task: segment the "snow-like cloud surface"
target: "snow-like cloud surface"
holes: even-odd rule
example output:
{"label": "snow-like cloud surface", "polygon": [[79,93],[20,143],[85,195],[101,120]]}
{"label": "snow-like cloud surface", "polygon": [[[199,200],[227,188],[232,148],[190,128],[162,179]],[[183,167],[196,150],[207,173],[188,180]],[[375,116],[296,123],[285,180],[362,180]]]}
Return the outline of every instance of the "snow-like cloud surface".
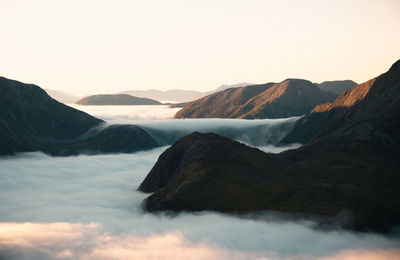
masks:
{"label": "snow-like cloud surface", "polygon": [[338,230],[324,231],[315,229],[312,221],[297,221],[281,220],[269,216],[264,219],[240,218],[213,212],[187,213],[172,217],[164,215],[154,215],[143,212],[141,202],[147,195],[135,190],[154,164],[158,157],[166,147],[153,150],[131,154],[66,157],[49,157],[41,153],[26,153],[11,157],[1,157],[0,165],[0,259],[297,259],[322,259],[326,260],[347,259],[398,259],[400,239],[376,234],[361,234]]}

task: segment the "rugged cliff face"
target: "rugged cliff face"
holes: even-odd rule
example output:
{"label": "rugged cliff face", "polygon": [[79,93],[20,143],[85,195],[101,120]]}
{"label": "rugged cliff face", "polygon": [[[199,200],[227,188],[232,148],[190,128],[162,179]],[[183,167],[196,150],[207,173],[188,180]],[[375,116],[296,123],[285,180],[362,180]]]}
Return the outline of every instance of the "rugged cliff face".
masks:
{"label": "rugged cliff face", "polygon": [[[296,150],[291,150],[278,154],[267,154],[255,149],[217,135],[195,133],[183,138],[163,153],[142,184],[139,189],[146,192],[154,192],[144,201],[145,208],[150,211],[170,210],[175,211],[194,210],[213,210],[225,212],[245,212],[263,210],[271,210],[331,217],[337,215],[346,216],[342,226],[358,230],[370,230],[387,231],[392,227],[400,224],[400,161],[400,126],[400,61],[397,61],[388,72],[346,92],[333,103],[318,106],[302,120],[292,134],[292,140],[298,141],[300,137],[307,137],[308,144]],[[295,136],[295,132],[304,134]]]}
{"label": "rugged cliff face", "polygon": [[161,103],[157,101],[152,99],[146,98],[137,97],[126,94],[120,94],[108,95],[104,94],[102,95],[94,95],[83,98],[76,102],[76,104],[83,105],[161,105]]}
{"label": "rugged cliff face", "polygon": [[[1,155],[17,152],[30,151],[44,151],[52,154],[61,155],[76,154],[84,151],[103,152],[118,152],[139,150],[157,147],[157,143],[140,127],[130,126],[108,127],[104,126],[104,121],[91,116],[81,111],[74,109],[56,101],[46,94],[46,92],[36,85],[26,84],[1,77],[0,82],[0,153]],[[121,140],[128,141],[121,144]],[[115,143],[120,143],[120,146],[116,146]]]}
{"label": "rugged cliff face", "polygon": [[335,94],[323,91],[310,82],[305,80],[295,79],[289,79],[279,83],[271,83],[228,89],[208,96],[186,104],[183,109],[177,112],[176,117],[179,118],[244,118],[248,119],[263,118],[279,118],[297,116],[303,115],[311,111],[316,105],[332,101],[336,96]]}

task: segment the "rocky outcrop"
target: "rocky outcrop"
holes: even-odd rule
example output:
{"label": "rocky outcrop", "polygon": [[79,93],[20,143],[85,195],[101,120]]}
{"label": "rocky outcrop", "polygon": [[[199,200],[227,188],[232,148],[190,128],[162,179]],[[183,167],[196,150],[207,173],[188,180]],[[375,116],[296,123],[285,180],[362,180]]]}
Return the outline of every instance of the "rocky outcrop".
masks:
{"label": "rocky outcrop", "polygon": [[106,126],[105,122],[80,111],[60,103],[48,96],[46,92],[36,85],[26,84],[0,77],[0,155],[10,154],[15,152],[36,151],[42,151],[56,155],[62,155],[77,154],[83,152],[130,152],[153,148],[159,145],[150,135],[138,126]]}
{"label": "rocky outcrop", "polygon": [[310,112],[316,105],[332,101],[337,95],[327,92],[321,90],[309,81],[297,79],[289,79],[279,83],[270,83],[229,89],[216,93],[186,104],[183,109],[177,112],[175,118],[242,118],[247,119],[278,118],[300,116]]}
{"label": "rocky outcrop", "polygon": [[342,80],[338,81],[325,81],[321,83],[315,85],[322,89],[320,90],[327,91],[333,93],[334,93],[338,96],[344,93],[345,91],[354,87],[358,84],[357,83],[351,80]]}
{"label": "rocky outcrop", "polygon": [[83,98],[76,102],[76,104],[83,105],[161,105],[161,103],[155,100],[146,98],[142,98],[133,96],[126,94],[116,94],[110,95],[102,94],[100,95],[94,95]]}

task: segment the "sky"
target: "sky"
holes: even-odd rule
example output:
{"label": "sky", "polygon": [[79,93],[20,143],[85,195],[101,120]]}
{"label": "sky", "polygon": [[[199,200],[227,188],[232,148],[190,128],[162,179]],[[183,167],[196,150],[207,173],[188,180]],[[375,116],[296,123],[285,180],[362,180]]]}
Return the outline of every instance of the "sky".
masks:
{"label": "sky", "polygon": [[361,83],[386,71],[400,56],[400,1],[396,0],[284,0],[280,1],[258,0],[204,0],[200,1],[178,0],[22,0],[0,0],[0,76],[38,85],[47,89],[61,90],[78,95],[105,93],[115,93],[135,89],[182,89],[208,91],[216,88],[222,84],[278,82],[288,78],[302,78],[317,82],[328,80],[350,79]]}

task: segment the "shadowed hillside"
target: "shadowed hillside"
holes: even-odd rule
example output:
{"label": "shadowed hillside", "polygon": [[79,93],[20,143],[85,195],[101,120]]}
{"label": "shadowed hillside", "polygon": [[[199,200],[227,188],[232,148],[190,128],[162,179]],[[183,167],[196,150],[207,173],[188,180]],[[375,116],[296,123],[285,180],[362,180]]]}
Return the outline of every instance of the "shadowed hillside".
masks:
{"label": "shadowed hillside", "polygon": [[330,92],[334,93],[338,96],[344,93],[345,91],[354,87],[358,84],[357,83],[351,80],[343,80],[341,81],[325,81],[321,83],[315,85],[321,89],[321,90]]}
{"label": "shadowed hillside", "polygon": [[158,145],[152,137],[140,127],[134,126],[106,126],[103,121],[87,114],[58,102],[50,97],[46,92],[36,85],[22,83],[2,77],[0,81],[0,155],[11,154],[15,152],[36,151],[43,151],[55,155],[62,155],[77,154],[83,152],[133,152],[139,150],[154,148]]}

